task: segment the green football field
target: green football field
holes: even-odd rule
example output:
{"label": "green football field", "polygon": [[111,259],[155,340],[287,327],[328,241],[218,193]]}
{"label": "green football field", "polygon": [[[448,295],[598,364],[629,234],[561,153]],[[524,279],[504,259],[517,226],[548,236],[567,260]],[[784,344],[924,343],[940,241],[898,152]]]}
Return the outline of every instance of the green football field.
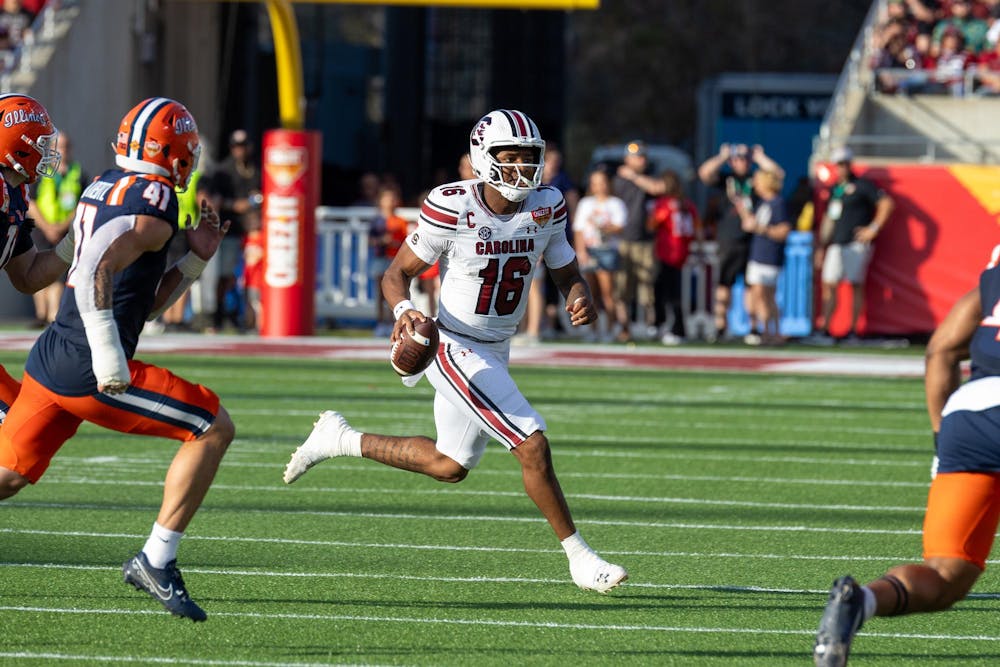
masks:
{"label": "green football field", "polygon": [[[153,601],[121,582],[121,563],[141,547],[155,518],[163,475],[174,451],[174,443],[115,434],[87,425],[62,450],[41,482],[0,506],[0,664],[368,665],[809,665],[813,637],[832,579],[847,572],[868,581],[895,563],[918,560],[931,444],[920,380],[741,373],[514,368],[515,379],[548,422],[556,468],[583,536],[605,557],[628,567],[630,581],[605,596],[574,587],[558,541],[523,492],[517,461],[495,442],[467,480],[454,486],[359,459],[326,461],[290,487],[281,482],[283,467],[322,409],[338,409],[359,429],[395,434],[434,433],[429,384],[406,390],[385,363],[213,356],[142,356],[217,390],[237,425],[237,434],[212,489],[182,543],[178,558],[193,597],[210,615],[203,625],[172,617]],[[862,630],[851,656],[853,665],[994,665],[1000,663],[1000,580],[988,569],[970,598],[944,614],[873,620]],[[17,375],[24,353],[2,353],[0,359]]]}

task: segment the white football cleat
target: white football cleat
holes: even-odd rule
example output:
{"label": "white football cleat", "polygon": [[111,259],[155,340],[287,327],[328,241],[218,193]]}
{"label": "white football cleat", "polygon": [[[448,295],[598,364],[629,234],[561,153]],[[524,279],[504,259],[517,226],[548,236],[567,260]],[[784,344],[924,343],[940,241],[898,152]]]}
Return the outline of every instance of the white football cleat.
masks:
{"label": "white football cleat", "polygon": [[344,437],[351,428],[345,419],[340,413],[332,411],[326,411],[321,413],[311,433],[304,443],[296,449],[285,469],[283,479],[286,484],[291,484],[299,478],[314,465],[329,458],[348,454],[347,445]]}
{"label": "white football cleat", "polygon": [[618,565],[607,562],[594,553],[588,557],[578,559],[570,564],[571,574],[574,582],[580,588],[586,590],[593,590],[604,593],[616,587],[628,579],[628,573],[624,568]]}

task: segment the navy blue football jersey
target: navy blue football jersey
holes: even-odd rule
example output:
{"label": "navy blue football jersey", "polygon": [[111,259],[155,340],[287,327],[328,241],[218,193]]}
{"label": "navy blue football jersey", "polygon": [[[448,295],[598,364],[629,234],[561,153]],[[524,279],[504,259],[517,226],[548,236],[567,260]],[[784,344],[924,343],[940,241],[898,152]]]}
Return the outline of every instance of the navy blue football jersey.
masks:
{"label": "navy blue football jersey", "polygon": [[0,268],[5,267],[9,260],[26,252],[34,246],[30,236],[32,225],[28,219],[28,199],[25,186],[12,187],[0,178],[1,185],[0,190],[0,227]]}
{"label": "navy blue football jersey", "polygon": [[979,286],[981,302],[984,318],[975,332],[970,345],[972,379],[1000,375],[1000,265],[986,269],[980,276]]}
{"label": "navy blue football jersey", "polygon": [[[143,215],[164,219],[177,234],[178,201],[172,184],[165,178],[113,169],[107,171],[83,191],[73,224],[75,237],[74,260],[67,277],[67,285],[54,323],[41,335],[29,354],[25,370],[44,386],[57,393],[69,396],[87,395],[96,392],[96,381],[93,375],[90,351],[76,299],[92,299],[94,271],[98,262],[112,242],[133,227],[136,216]],[[125,356],[131,360],[147,317],[152,310],[157,288],[166,268],[169,241],[161,249],[144,253],[131,264],[114,276],[113,310]]]}

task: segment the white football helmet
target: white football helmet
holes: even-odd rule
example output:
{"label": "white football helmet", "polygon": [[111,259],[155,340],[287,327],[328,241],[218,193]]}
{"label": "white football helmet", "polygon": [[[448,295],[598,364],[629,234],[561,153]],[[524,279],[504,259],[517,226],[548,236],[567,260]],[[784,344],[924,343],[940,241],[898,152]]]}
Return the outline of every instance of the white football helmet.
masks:
{"label": "white football helmet", "polygon": [[[479,120],[470,134],[470,155],[472,167],[477,177],[496,189],[509,201],[517,202],[522,201],[541,184],[544,162],[545,145],[535,124],[527,115],[519,111],[499,109],[491,112]],[[495,156],[498,151],[506,148],[530,148],[537,156],[534,162],[504,165],[498,162]],[[504,179],[504,169],[514,174],[513,182]]]}

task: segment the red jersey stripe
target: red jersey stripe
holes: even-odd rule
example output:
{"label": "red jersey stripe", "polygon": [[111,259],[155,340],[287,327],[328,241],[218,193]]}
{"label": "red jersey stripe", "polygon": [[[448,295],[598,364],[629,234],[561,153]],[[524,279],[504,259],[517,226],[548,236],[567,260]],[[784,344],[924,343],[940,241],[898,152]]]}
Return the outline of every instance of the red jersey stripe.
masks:
{"label": "red jersey stripe", "polygon": [[453,216],[445,214],[429,206],[425,200],[421,209],[421,214],[432,220],[452,225],[457,225],[457,216]]}

